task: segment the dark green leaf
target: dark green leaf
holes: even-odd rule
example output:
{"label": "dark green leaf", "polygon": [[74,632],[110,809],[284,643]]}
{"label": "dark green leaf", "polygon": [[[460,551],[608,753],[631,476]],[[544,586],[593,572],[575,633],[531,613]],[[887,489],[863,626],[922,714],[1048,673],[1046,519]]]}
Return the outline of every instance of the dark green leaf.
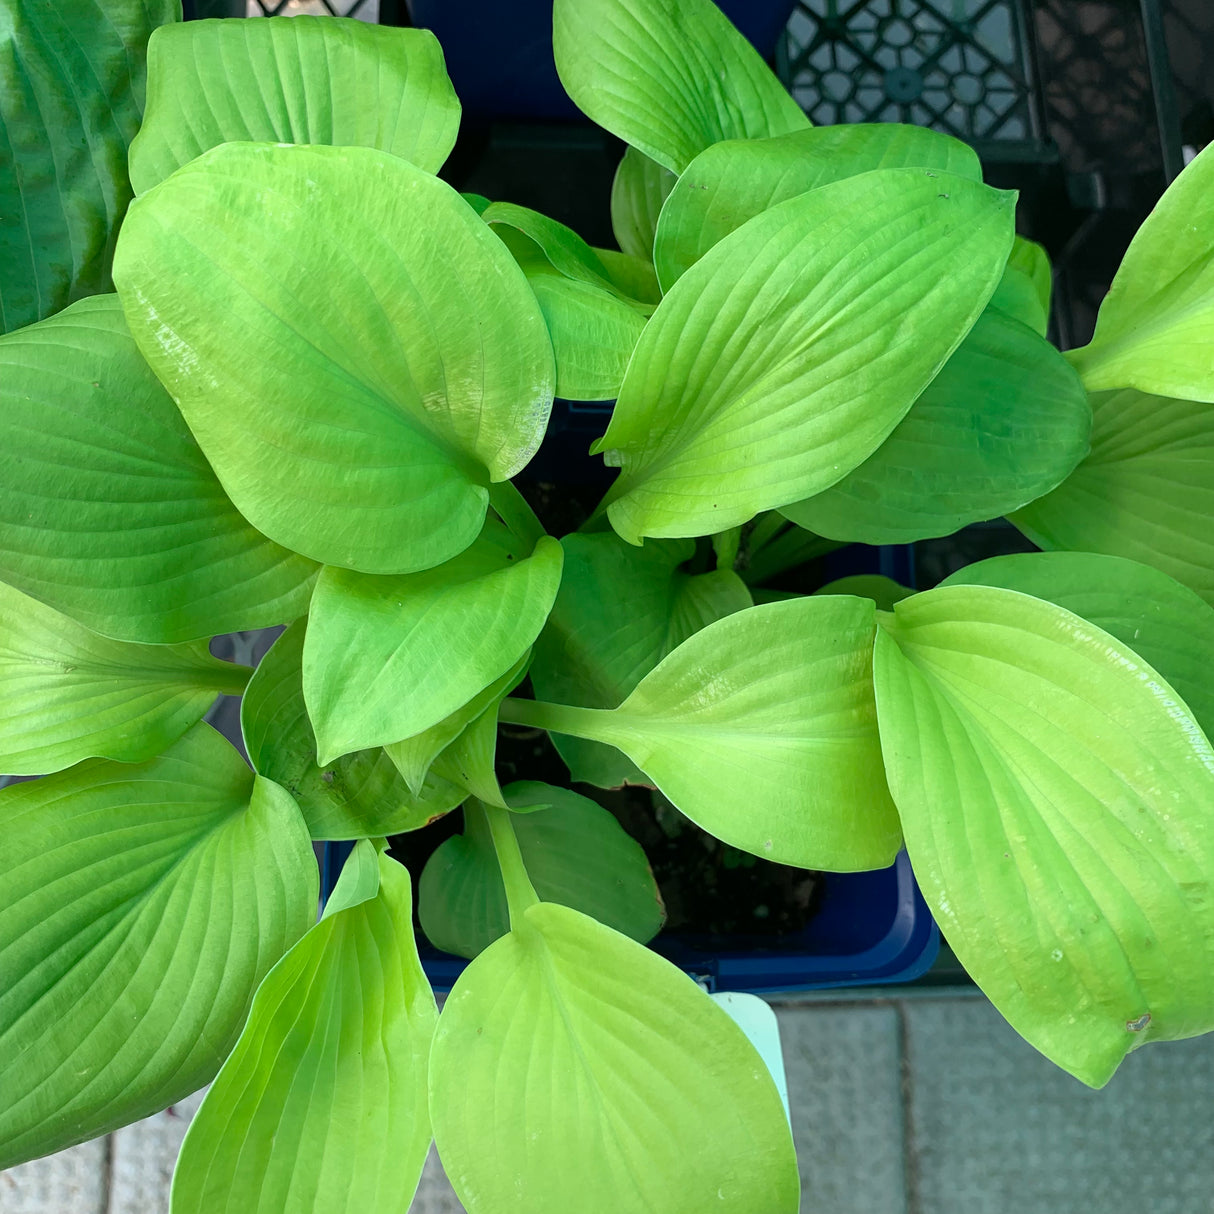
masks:
{"label": "dark green leaf", "polygon": [[[546,807],[515,816],[513,824],[527,872],[540,898],[574,908],[643,944],[659,932],[666,915],[645,853],[606,809],[570,790],[536,782],[516,782],[504,789],[507,805],[541,803]],[[473,958],[510,929],[503,882],[483,809],[471,805],[465,811],[465,832],[442,843],[427,862],[419,884],[419,912],[422,929],[433,945],[456,955]]]}
{"label": "dark green leaf", "polygon": [[0,8],[0,246],[0,332],[11,331],[46,318],[83,296],[110,290],[110,267],[116,235],[132,193],[127,173],[127,148],[139,128],[144,91],[146,46],[151,31],[163,23],[181,20],[180,0],[97,0],[56,4],[4,0]]}

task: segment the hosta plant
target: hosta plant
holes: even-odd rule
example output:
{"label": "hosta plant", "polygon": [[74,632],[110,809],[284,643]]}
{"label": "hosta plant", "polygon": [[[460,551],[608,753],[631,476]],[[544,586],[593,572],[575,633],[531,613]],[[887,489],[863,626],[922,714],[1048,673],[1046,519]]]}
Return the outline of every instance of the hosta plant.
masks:
{"label": "hosta plant", "polygon": [[[558,221],[504,200],[463,195],[438,176],[458,133],[459,107],[432,36],[330,18],[178,23],[137,0],[104,0],[104,20],[1,0],[7,39],[0,107],[19,144],[6,168],[0,359],[0,772],[36,777],[0,792],[0,1165],[51,1152],[157,1110],[214,1080],[180,1153],[173,1214],[406,1211],[431,1139],[471,1214],[786,1212],[799,1204],[793,1141],[773,1078],[739,1028],[695,983],[643,945],[662,925],[661,901],[642,851],[585,791],[651,784],[688,818],[741,853],[833,872],[885,867],[904,845],[943,933],[978,984],[1029,1042],[1087,1084],[1102,1086],[1132,1048],[1214,1029],[1214,694],[1214,151],[1196,157],[1130,246],[1088,346],[1062,355],[1045,337],[1051,271],[1041,248],[1014,235],[1014,196],[985,186],[974,152],[944,135],[896,125],[813,129],[762,62],[708,0],[556,0],[553,42],[564,86],[587,115],[627,143],[610,202],[620,250],[595,249]],[[833,545],[910,543],[1006,514],[1047,552],[987,560],[920,594],[871,577],[794,594],[778,578]],[[574,533],[553,535],[514,482],[542,444],[553,398],[617,401],[596,451],[618,473],[599,506]],[[501,787],[494,764],[499,722],[548,731],[582,792],[526,779]],[[412,879],[384,842],[462,807],[462,827]],[[431,941],[472,959],[439,1012],[417,956],[415,912]],[[211,656],[212,636],[286,625],[255,671]],[[319,921],[314,841],[356,844]],[[240,695],[245,758],[203,720],[218,695]]]}

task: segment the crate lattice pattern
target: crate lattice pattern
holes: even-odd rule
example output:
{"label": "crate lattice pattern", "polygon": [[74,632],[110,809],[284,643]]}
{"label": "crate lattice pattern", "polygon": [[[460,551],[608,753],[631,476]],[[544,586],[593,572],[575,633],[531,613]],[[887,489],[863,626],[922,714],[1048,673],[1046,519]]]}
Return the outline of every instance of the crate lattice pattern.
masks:
{"label": "crate lattice pattern", "polygon": [[247,0],[246,15],[250,17],[265,16],[326,15],[352,17],[373,23],[379,20],[379,0]]}
{"label": "crate lattice pattern", "polygon": [[1037,142],[1042,134],[1029,67],[1031,46],[1018,0],[800,0],[787,28],[779,56],[780,75],[815,124],[893,121],[926,125],[970,142],[1001,140]]}

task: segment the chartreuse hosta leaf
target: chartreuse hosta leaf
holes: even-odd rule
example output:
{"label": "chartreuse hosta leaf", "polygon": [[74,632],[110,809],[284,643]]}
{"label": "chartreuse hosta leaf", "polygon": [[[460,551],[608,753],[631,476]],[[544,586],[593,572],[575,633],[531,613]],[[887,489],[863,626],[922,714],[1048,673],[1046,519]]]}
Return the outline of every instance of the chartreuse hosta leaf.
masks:
{"label": "chartreuse hosta leaf", "polygon": [[653,308],[619,289],[611,277],[599,253],[568,227],[536,211],[510,203],[495,202],[482,212],[482,220],[492,227],[524,266],[536,255],[540,256],[561,276],[581,282],[607,292],[630,304],[643,315],[649,314]]}
{"label": "chartreuse hosta leaf", "polygon": [[594,251],[617,290],[633,300],[646,304],[655,304],[660,301],[661,293],[651,261],[627,252],[595,247]]}
{"label": "chartreuse hosta leaf", "polygon": [[[565,561],[560,590],[537,644],[530,677],[537,696],[543,700],[594,708],[615,708],[656,664],[688,637],[712,621],[752,605],[749,592],[738,576],[727,569],[693,576],[678,568],[694,555],[694,544],[686,540],[650,542],[638,549],[621,541],[614,533],[571,534],[562,539]],[[593,741],[557,734],[553,739],[574,780],[606,787],[648,780],[621,752]]]}
{"label": "chartreuse hosta leaf", "polygon": [[[512,821],[527,871],[538,894],[545,900],[569,906],[643,944],[659,932],[665,918],[664,906],[645,853],[608,810],[569,789],[523,780],[504,789],[507,806],[528,808]],[[418,905],[421,927],[432,944],[452,954],[473,958],[509,930],[506,894],[484,807],[471,801],[465,808],[465,831],[441,844],[427,862],[419,882]]]}
{"label": "chartreuse hosta leaf", "polygon": [[[437,772],[435,765],[442,759],[441,770],[468,776],[467,780],[456,780],[460,787],[476,782],[481,791],[467,789],[495,804],[500,803],[500,792],[495,781],[490,784],[495,753],[497,709],[501,701],[525,676],[531,661],[530,649],[510,669],[437,724],[420,733],[383,748],[415,794],[424,786],[428,773]],[[493,739],[486,769],[484,750],[486,722],[492,726]]]}
{"label": "chartreuse hosta leaf", "polygon": [[878,610],[890,611],[897,602],[912,595],[914,591],[883,575],[862,575],[847,576],[831,582],[814,592],[817,595],[852,595],[872,599]]}
{"label": "chartreuse hosta leaf", "polygon": [[92,4],[32,5],[6,0],[3,9],[0,60],[0,261],[0,332],[11,331],[50,316],[81,296],[109,290],[113,241],[132,192],[127,174],[127,147],[139,128],[144,91],[146,43],[153,28],[181,18],[180,0],[98,0]]}
{"label": "chartreuse hosta leaf", "polygon": [[612,400],[617,396],[630,356],[645,325],[645,316],[615,294],[575,278],[567,278],[556,271],[546,262],[524,266],[530,285],[543,314],[553,348],[556,368],[556,395],[568,400]]}
{"label": "chartreuse hosta leaf", "polygon": [[1011,243],[1012,195],[936,170],[892,169],[863,173],[800,195],[758,215],[724,238],[682,276],[655,311],[635,348],[606,436],[591,448],[622,469],[607,498],[612,526],[626,539],[711,534],[745,522],[759,512],[819,493],[844,477],[880,445],[968,331],[1000,277]]}
{"label": "chartreuse hosta leaf", "polygon": [[598,253],[566,226],[537,212],[509,203],[492,203],[482,214],[483,220],[493,228],[511,250],[526,275],[540,305],[553,346],[556,368],[556,395],[571,400],[614,400],[629,358],[652,307],[626,295],[613,282]]}
{"label": "chartreuse hosta leaf", "polygon": [[279,637],[259,664],[241,702],[241,724],[246,750],[256,771],[284,787],[297,801],[314,839],[354,839],[383,836],[419,828],[457,806],[465,796],[460,788],[436,775],[423,776],[412,789],[380,747],[354,751],[320,767],[317,760],[316,742],[303,697],[302,665],[306,620],[300,619]]}
{"label": "chartreuse hosta leaf", "polygon": [[440,723],[513,667],[536,639],[552,606],[561,577],[562,550],[557,540],[541,536],[531,554],[502,524],[490,518],[477,541],[458,556],[433,570],[395,577],[372,577],[330,567],[322,572],[313,601],[303,659],[303,688],[323,765],[339,755],[408,738]]}
{"label": "chartreuse hosta leaf", "polygon": [[1134,388],[1153,394],[1214,403],[1214,150],[1206,147],[1173,182],[1133,238],[1101,307],[1091,344],[1069,354],[1090,391]]}
{"label": "chartreuse hosta leaf", "polygon": [[556,0],[553,11],[553,46],[558,74],[567,93],[587,117],[677,174],[704,148],[722,140],[772,136],[809,127],[809,120],[759,55],[710,0]]}
{"label": "chartreuse hosta leaf", "polygon": [[983,586],[948,586],[903,601],[878,629],[874,674],[885,762],[916,877],[943,932],[967,970],[1018,1032],[1045,1055],[1092,1087],[1104,1085],[1126,1053],[1148,1040],[1183,1038],[1214,1030],[1214,815],[1214,751],[1173,689],[1127,645],[1063,608],[1017,592]]}
{"label": "chartreuse hosta leaf", "polygon": [[87,758],[102,757],[125,762],[137,762],[157,755],[201,718],[220,693],[239,695],[251,671],[213,658],[204,644],[165,646],[136,644],[102,638],[58,612],[0,583],[0,770],[12,774],[38,774],[62,769]]}
{"label": "chartreuse hosta leaf", "polygon": [[[211,149],[137,200],[123,226],[114,276],[137,344],[173,396],[232,499],[251,523],[284,545],[326,563],[373,573],[402,573],[432,567],[462,551],[476,538],[485,515],[489,484],[517,473],[539,446],[554,388],[551,346],[536,299],[507,249],[450,186],[395,156],[370,148],[228,144]],[[236,350],[256,350],[256,356],[233,358]]]}
{"label": "chartreuse hosta leaf", "polygon": [[1026,324],[1040,335],[1044,336],[1048,327],[1052,286],[1052,270],[1045,250],[1039,245],[1018,235],[1003,275],[991,298],[990,305]]}
{"label": "chartreuse hosta leaf", "polygon": [[170,398],[146,364],[130,336],[116,295],[83,299],[52,318],[0,338],[0,578],[109,637],[148,642],[177,642],[280,623],[305,611],[318,566],[274,544],[247,523],[230,501]]}
{"label": "chartreuse hosta leaf", "polygon": [[882,771],[870,676],[875,607],[871,600],[848,596],[823,596],[762,605],[721,618],[690,637],[647,674],[616,710],[600,710],[511,699],[503,704],[502,719],[603,742],[624,752],[683,813],[720,840],[764,858],[804,867],[844,871],[880,868],[893,862],[900,844],[900,831]]}
{"label": "chartreuse hosta leaf", "polygon": [[438,1012],[418,957],[413,933],[410,879],[404,868],[365,840],[355,846],[322,919],[278,963],[258,988],[244,1030],[187,1131],[173,1180],[171,1214],[279,1214],[286,1210],[323,1211],[327,1214],[400,1214],[409,1208],[431,1140],[427,1101],[427,1061]]}
{"label": "chartreuse hosta leaf", "polygon": [[968,523],[995,518],[1040,497],[1061,483],[1088,451],[1092,414],[1080,378],[1051,344],[1027,326],[991,306],[978,318],[970,332],[881,446],[867,460],[821,494],[782,508],[782,514],[815,533],[838,540],[876,544],[895,544],[950,534]]}
{"label": "chartreuse hosta leaf", "polygon": [[0,1168],[57,1150],[163,1109],[211,1080],[238,1035],[258,982],[314,920],[318,888],[311,843],[297,808],[282,788],[251,773],[235,750],[207,725],[199,724],[158,758],[137,765],[90,760],[67,771],[0,790],[6,856],[0,886],[0,1065],[5,1096],[0,1111]]}
{"label": "chartreuse hosta leaf", "polygon": [[475,958],[456,982],[439,1019],[430,1060],[430,1109],[437,1149],[457,1194],[470,1214],[600,1214],[646,1209],[669,1214],[702,1214],[704,1210],[790,1214],[798,1208],[799,1182],[789,1127],[771,1075],[742,1032],[710,996],[664,958],[574,909],[535,898],[505,811],[489,810],[509,901],[511,931]]}
{"label": "chartreuse hosta leaf", "polygon": [[776,510],[759,516],[752,527],[746,529],[745,551],[739,565],[739,575],[752,588],[786,571],[793,569],[843,546],[840,542],[819,537],[790,522]]}
{"label": "chartreuse hosta leaf", "polygon": [[677,179],[676,174],[647,156],[635,147],[627,147],[614,176],[610,200],[610,210],[613,233],[622,251],[644,261],[653,262],[656,229],[662,207]]}
{"label": "chartreuse hosta leaf", "polygon": [[1090,454],[1057,489],[1010,516],[1017,527],[1042,548],[1101,552],[1139,560],[1163,570],[1214,604],[1214,407],[1206,403],[1152,396],[1131,389],[1092,394],[1093,428]]}
{"label": "chartreuse hosta leaf", "polygon": [[777,204],[831,182],[876,169],[912,167],[941,170],[981,182],[981,169],[976,153],[958,140],[922,127],[889,123],[813,128],[765,139],[732,139],[707,147],[682,172],[662,209],[655,233],[654,260],[658,277],[665,291],[703,254],[747,220]]}
{"label": "chartreuse hosta leaf", "polygon": [[257,21],[192,21],[158,31],[148,44],[148,97],[143,123],[130,148],[130,175],[135,193],[142,193],[206,150],[224,142],[244,141],[376,147],[427,170],[437,172],[455,144],[461,109],[446,72],[441,48],[430,31],[380,26],[353,19],[305,16],[303,20],[275,17]]}
{"label": "chartreuse hosta leaf", "polygon": [[1003,587],[1053,602],[1113,635],[1158,671],[1181,696],[1209,739],[1214,737],[1214,609],[1196,593],[1155,568],[1124,558],[1100,554],[1045,552],[1001,556],[973,564],[948,577],[942,585],[983,585]]}
{"label": "chartreuse hosta leaf", "polygon": [[529,651],[507,675],[492,685],[492,699],[434,759],[432,772],[489,805],[505,808],[506,802],[497,779],[495,767],[498,732],[498,713],[501,700],[520,683],[525,676],[530,657]]}

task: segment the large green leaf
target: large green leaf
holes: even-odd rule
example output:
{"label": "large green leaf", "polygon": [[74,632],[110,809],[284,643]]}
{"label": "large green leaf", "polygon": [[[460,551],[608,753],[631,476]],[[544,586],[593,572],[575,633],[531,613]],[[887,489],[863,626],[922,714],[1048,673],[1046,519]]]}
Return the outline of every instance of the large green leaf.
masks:
{"label": "large green leaf", "polygon": [[1188,711],[1162,677],[1113,636],[1059,607],[1017,592],[982,586],[949,586],[903,601],[878,631],[874,674],[885,761],[916,877],[942,930],[968,972],[1019,1032],[1048,1057],[1092,1087],[1105,1084],[1125,1054],[1148,1040],[1187,1037],[1214,1030],[1214,816],[1214,752]]}
{"label": "large green leaf", "polygon": [[255,770],[284,787],[297,801],[314,839],[356,839],[385,836],[417,829],[456,807],[465,797],[461,789],[440,777],[423,772],[415,788],[408,785],[384,750],[377,747],[356,751],[319,766],[314,733],[306,711],[302,681],[302,659],[307,621],[302,619],[290,626],[265,655],[250,681],[241,704],[241,726],[246,749]]}
{"label": "large green leaf", "polygon": [[798,1174],[788,1122],[770,1074],[739,1028],[709,995],[667,961],[626,937],[565,906],[540,902],[527,909],[511,931],[474,959],[456,982],[439,1019],[430,1065],[430,1107],[438,1151],[457,1194],[470,1214],[618,1214],[623,1211],[700,1214],[709,1209],[740,1214],[790,1214],[798,1208]]}
{"label": "large green leaf", "polygon": [[[573,533],[562,540],[565,557],[561,588],[536,646],[531,672],[532,684],[539,699],[593,708],[615,708],[659,661],[695,632],[712,621],[752,605],[749,592],[736,574],[725,570],[692,576],[678,568],[695,553],[690,541],[653,541],[638,549],[621,541],[613,532],[591,534]],[[592,741],[557,734],[553,739],[574,780],[608,787],[648,780],[621,752]]]}
{"label": "large green leaf", "polygon": [[683,171],[661,211],[654,240],[654,260],[659,280],[665,291],[709,249],[749,219],[775,205],[826,184],[871,170],[910,167],[940,170],[981,182],[979,159],[970,147],[953,138],[922,127],[889,123],[813,128],[765,139],[732,139],[707,147]]}
{"label": "large green leaf", "polygon": [[528,208],[500,202],[491,204],[481,215],[509,247],[526,274],[543,313],[553,347],[556,369],[556,395],[568,400],[612,400],[616,397],[629,358],[652,307],[631,297],[615,285],[598,253],[566,226]]}
{"label": "large green leaf", "polygon": [[506,802],[496,774],[496,755],[498,736],[498,717],[501,700],[525,678],[530,659],[529,650],[515,667],[492,685],[492,697],[486,706],[472,718],[455,739],[435,757],[432,770],[435,774],[489,805],[505,808]]}
{"label": "large green leaf", "polygon": [[1091,343],[1070,355],[1090,391],[1132,388],[1148,393],[1214,403],[1214,149],[1206,147],[1173,182],[1133,239],[1101,306]]}
{"label": "large green leaf", "polygon": [[651,261],[633,254],[610,249],[595,247],[594,251],[602,264],[610,280],[618,290],[630,299],[646,304],[655,304],[660,301],[661,293]]}
{"label": "large green leaf", "polygon": [[[427,1058],[437,1019],[435,1001],[418,959],[412,924],[412,898],[408,872],[364,840],[349,859],[330,902],[343,906],[314,926],[269,973],[258,990],[241,1036],[199,1109],[185,1137],[173,1179],[171,1214],[280,1214],[287,1210],[323,1211],[327,1214],[401,1214],[409,1208],[431,1140],[427,1102]],[[348,893],[346,887],[362,874],[359,869],[373,869],[366,889]]]}
{"label": "large green leaf", "polygon": [[503,525],[489,519],[476,543],[441,567],[399,577],[373,577],[331,567],[322,571],[313,601],[303,660],[303,688],[323,765],[339,755],[408,738],[438,724],[511,669],[537,637],[553,603],[561,577],[562,549],[556,540],[542,536],[530,557]]}
{"label": "large green leaf", "polygon": [[613,293],[577,279],[564,277],[547,266],[527,266],[526,273],[545,320],[554,351],[556,370],[556,394],[566,400],[613,400],[617,396],[629,360],[646,322],[643,315]]}
{"label": "large green leaf", "polygon": [[62,614],[0,583],[0,771],[12,774],[38,774],[61,769],[87,758],[100,757],[133,763],[156,755],[198,721],[221,693],[239,695],[250,671],[212,657],[204,644],[167,646],[135,644],[101,638]]}
{"label": "large green leaf", "polygon": [[[497,708],[501,701],[525,677],[531,661],[530,648],[505,674],[491,683],[443,720],[420,733],[383,747],[415,794],[421,789],[436,760],[450,749],[454,748],[450,766],[467,766],[476,756],[467,753],[479,739],[465,738],[469,730],[489,713],[496,728]],[[498,798],[494,795],[488,799],[496,803]]]}
{"label": "large green leaf", "polygon": [[866,461],[820,495],[782,508],[782,513],[803,527],[831,539],[872,544],[898,544],[950,534],[968,523],[995,518],[1036,499],[1059,485],[1088,452],[1092,414],[1081,381],[1059,352],[1032,329],[991,306],[978,318],[974,327],[882,445]]}
{"label": "large green leaf", "polygon": [[1158,567],[1214,603],[1214,411],[1210,404],[1151,396],[1129,389],[1092,395],[1093,427],[1090,454],[1056,490],[1013,514],[1010,519],[1034,542],[1044,548],[1101,552],[1130,558]]}
{"label": "large green leaf", "polygon": [[175,642],[283,623],[305,611],[318,566],[272,543],[246,522],[226,495],[172,401],[145,363],[129,334],[116,295],[81,300],[53,318],[0,338],[0,577],[102,634],[135,641]]}
{"label": "large green leaf", "polygon": [[[571,790],[527,780],[503,789],[508,806],[543,804],[541,809],[515,816],[513,825],[528,874],[540,898],[571,907],[643,944],[659,932],[665,918],[664,907],[645,853],[608,810]],[[505,889],[484,810],[471,803],[465,810],[465,832],[446,840],[431,856],[422,873],[417,894],[421,930],[436,947],[460,956],[475,957],[510,929]]]}
{"label": "large green leaf", "polygon": [[683,275],[656,310],[637,343],[607,434],[593,448],[622,469],[607,498],[611,523],[624,538],[710,534],[745,522],[759,511],[807,498],[840,480],[878,448],[969,330],[1000,277],[1011,243],[1013,196],[933,169],[889,169],[860,174],[795,197],[755,217],[720,242]]}
{"label": "large green leaf", "polygon": [[124,225],[114,275],[137,343],[173,396],[232,499],[251,522],[276,540],[317,560],[373,573],[406,573],[440,564],[472,543],[484,518],[489,480],[505,480],[528,462],[543,434],[552,397],[553,357],[543,318],[524,276],[502,244],[450,186],[397,157],[369,148],[227,144],[212,149],[136,200]]}
{"label": "large green leaf", "polygon": [[819,537],[790,522],[776,510],[760,515],[751,527],[744,529],[745,542],[738,564],[739,575],[752,588],[787,571],[796,569],[843,546],[840,542]]}
{"label": "large green leaf", "polygon": [[810,126],[807,118],[763,60],[711,0],[556,0],[553,9],[553,46],[558,74],[567,93],[589,118],[677,174],[704,148],[723,139],[754,138],[781,134]]}
{"label": "large green leaf", "polygon": [[314,920],[318,889],[311,844],[297,808],[282,788],[251,773],[233,748],[208,726],[201,723],[160,757],[134,766],[93,759],[63,773],[0,790],[6,856],[0,886],[0,1065],[5,1099],[0,1110],[0,1167],[84,1141],[164,1108],[210,1081],[236,1039],[258,982]]}
{"label": "large green leaf", "polygon": [[648,262],[653,260],[656,227],[663,204],[678,178],[673,172],[648,157],[636,148],[627,147],[614,176],[610,200],[610,210],[613,233],[622,251]]}
{"label": "large green leaf", "polygon": [[7,332],[46,318],[82,296],[109,290],[114,240],[131,196],[126,151],[139,126],[144,92],[146,46],[151,31],[163,23],[181,19],[180,0],[93,0],[89,3],[33,4],[18,0],[0,0],[0,231],[0,332]]}
{"label": "large green leaf", "polygon": [[891,611],[896,603],[912,595],[914,591],[886,576],[861,574],[847,576],[831,581],[813,593],[817,595],[853,595],[872,599],[878,610]]}
{"label": "large green leaf", "polygon": [[767,859],[809,868],[845,871],[878,868],[894,862],[901,835],[882,769],[871,683],[871,654],[875,613],[874,601],[850,596],[822,596],[756,606],[716,621],[687,639],[644,678],[616,710],[598,710],[509,700],[501,718],[604,742],[623,751],[685,815],[722,841]]}
{"label": "large green leaf", "polygon": [[1045,335],[1048,327],[1052,286],[1052,271],[1047,254],[1041,246],[1018,235],[1003,275],[991,298],[990,305],[1026,324],[1041,336]]}
{"label": "large green leaf", "polygon": [[982,585],[1003,587],[1053,602],[1114,636],[1162,674],[1183,699],[1209,739],[1214,737],[1214,609],[1193,591],[1153,567],[1116,556],[1085,553],[1042,552],[1002,556],[972,564],[946,578],[942,585]]}
{"label": "large green leaf", "polygon": [[454,146],[461,108],[447,76],[441,48],[430,31],[379,26],[352,18],[308,17],[193,21],[156,32],[148,44],[148,94],[144,122],[130,148],[130,174],[134,191],[141,194],[208,149],[224,142],[244,141],[374,147],[393,154],[431,172],[437,171]]}
{"label": "large green leaf", "polygon": [[510,203],[495,202],[482,212],[481,219],[495,231],[524,267],[536,256],[541,257],[560,275],[609,292],[635,307],[640,313],[647,315],[652,309],[617,287],[599,254],[570,228],[536,211]]}

